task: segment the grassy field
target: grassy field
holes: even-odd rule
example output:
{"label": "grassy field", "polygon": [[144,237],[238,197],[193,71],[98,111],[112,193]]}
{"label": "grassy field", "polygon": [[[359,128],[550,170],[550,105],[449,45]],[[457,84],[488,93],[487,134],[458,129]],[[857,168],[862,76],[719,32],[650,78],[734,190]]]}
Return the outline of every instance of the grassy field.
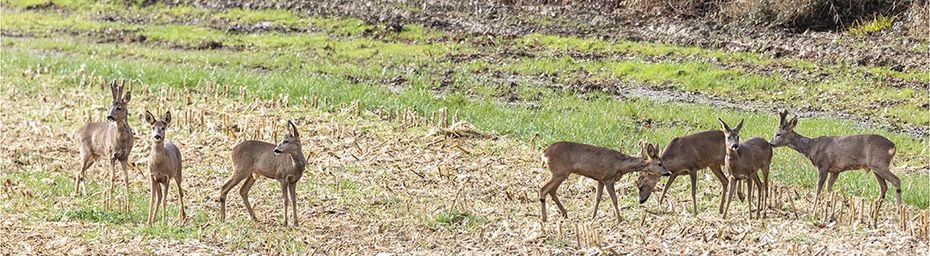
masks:
{"label": "grassy field", "polygon": [[[591,248],[605,252],[620,248],[632,238],[655,242],[675,239],[697,251],[717,249],[735,253],[817,252],[825,242],[847,241],[829,251],[872,250],[888,243],[904,250],[927,251],[917,239],[894,241],[891,235],[920,237],[919,225],[897,232],[892,204],[887,204],[877,224],[824,220],[807,209],[817,173],[805,158],[790,149],[777,149],[772,172],[776,185],[794,193],[771,221],[722,220],[715,214],[717,186],[708,173],[700,178],[699,217],[689,219],[686,181],[673,185],[668,206],[636,206],[631,177],[624,178],[625,227],[639,230],[637,234],[617,234],[606,213],[596,221],[587,217],[594,185],[580,180],[560,191],[573,216],[556,224],[539,225],[536,193],[549,174],[538,164],[538,148],[558,140],[576,141],[636,152],[640,138],[663,144],[683,134],[718,128],[716,118],[747,120],[742,136],[770,138],[777,122],[774,107],[836,111],[881,124],[921,127],[930,125],[926,89],[880,85],[895,82],[925,84],[930,81],[927,72],[896,72],[887,67],[819,66],[807,61],[691,47],[534,34],[510,39],[456,34],[405,23],[399,32],[353,18],[304,16],[285,10],[203,9],[187,6],[121,7],[113,5],[53,1],[51,9],[25,10],[34,3],[4,1],[0,26],[5,36],[0,41],[4,106],[17,106],[3,115],[5,124],[22,124],[3,131],[4,155],[0,178],[5,184],[2,211],[12,222],[2,227],[18,232],[1,237],[15,242],[39,230],[53,231],[35,240],[21,240],[42,249],[72,242],[82,246],[55,252],[100,252],[159,253],[159,245],[208,252],[216,248],[237,252],[277,250],[333,254],[339,252],[471,252],[580,253]],[[183,115],[175,137],[189,162],[185,177],[193,217],[185,224],[143,225],[147,196],[145,180],[133,173],[133,212],[129,215],[101,208],[98,193],[86,198],[69,196],[77,154],[66,136],[89,119],[101,119],[106,92],[89,84],[98,79],[131,79],[142,96],[134,99],[133,111],[170,109]],[[228,174],[228,149],[245,136],[271,140],[284,118],[298,119],[310,136],[304,143],[312,161],[299,188],[302,229],[281,228],[276,186],[262,181],[256,187],[260,223],[248,221],[235,192],[230,197],[232,219],[227,223],[216,223],[214,193]],[[894,171],[901,177],[904,200],[913,216],[926,215],[930,197],[927,138],[831,117],[802,118],[797,131],[808,136],[874,133],[888,137],[898,145]],[[703,104],[617,96],[617,92],[640,87],[694,93],[770,107],[771,111],[744,111]],[[497,139],[446,139],[425,135],[441,109]],[[847,171],[836,182],[844,202],[875,198],[879,192],[872,173]],[[756,71],[772,66],[817,77],[785,76]],[[670,238],[665,228],[701,233],[704,237]],[[147,146],[136,146],[133,159],[143,171]],[[676,253],[656,244],[630,253]],[[726,246],[745,239],[763,247],[745,250]],[[420,118],[415,126],[396,118],[409,110]],[[145,126],[135,114],[130,120],[137,133],[146,134]],[[92,192],[103,188],[102,174],[88,183]],[[223,118],[231,118],[242,131],[229,133]],[[119,241],[145,242],[138,248],[120,247]],[[307,107],[307,99],[326,99],[318,108]],[[777,225],[797,228],[798,234],[784,234]],[[240,31],[219,30],[218,24],[242,27]],[[876,239],[872,244],[848,243],[866,237]],[[855,204],[850,202],[843,214],[853,214]],[[356,101],[362,115],[351,114]],[[891,236],[876,238],[875,230]]]}

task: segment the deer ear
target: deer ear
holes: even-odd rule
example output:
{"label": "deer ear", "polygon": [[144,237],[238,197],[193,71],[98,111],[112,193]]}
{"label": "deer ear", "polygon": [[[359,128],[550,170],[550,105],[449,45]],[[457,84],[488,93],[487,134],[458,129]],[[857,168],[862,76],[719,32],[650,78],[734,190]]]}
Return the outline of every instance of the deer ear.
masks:
{"label": "deer ear", "polygon": [[743,125],[743,121],[745,120],[741,119],[739,123],[737,125],[733,130],[738,132],[739,131],[740,131]]}
{"label": "deer ear", "polygon": [[131,91],[127,92],[126,92],[122,99],[123,104],[124,103],[128,103],[131,100],[132,96]]}
{"label": "deer ear", "polygon": [[793,129],[797,124],[798,120],[798,116],[796,114],[788,123],[786,127],[786,128]]}
{"label": "deer ear", "polygon": [[299,135],[298,130],[296,126],[293,122],[289,120],[288,123],[291,128],[291,135],[295,137],[299,137]]}
{"label": "deer ear", "polygon": [[144,114],[144,119],[147,123],[152,124],[155,122],[155,118],[147,109]]}
{"label": "deer ear", "polygon": [[727,124],[720,118],[718,116],[718,120],[721,125],[721,129],[722,128],[724,132],[727,132],[731,131],[731,130]]}
{"label": "deer ear", "polygon": [[166,124],[170,124],[172,118],[171,115],[170,111],[166,111],[165,115],[164,115],[163,119]]}
{"label": "deer ear", "polygon": [[782,126],[786,124],[786,118],[788,113],[787,110],[783,110],[783,111],[779,113],[780,119],[779,125],[783,125]]}

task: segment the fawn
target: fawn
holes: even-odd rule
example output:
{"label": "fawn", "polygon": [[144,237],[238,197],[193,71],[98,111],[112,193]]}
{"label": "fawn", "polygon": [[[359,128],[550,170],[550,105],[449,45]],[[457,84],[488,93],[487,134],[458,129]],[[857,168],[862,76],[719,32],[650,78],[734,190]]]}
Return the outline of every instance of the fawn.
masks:
{"label": "fawn", "polygon": [[658,149],[651,144],[641,144],[644,157],[632,157],[611,149],[576,143],[561,141],[549,146],[542,155],[543,164],[548,166],[553,177],[540,188],[541,215],[543,223],[547,221],[546,196],[549,195],[558,207],[561,214],[567,218],[567,211],[560,202],[556,192],[561,183],[571,174],[578,174],[598,181],[597,192],[593,217],[596,218],[598,205],[602,196],[604,187],[606,187],[612,203],[617,220],[621,221],[614,185],[617,179],[630,172],[641,171],[651,171],[666,176],[670,174],[662,165],[660,158],[656,156]]}
{"label": "fawn", "polygon": [[[109,207],[115,180],[116,161],[120,162],[126,190],[125,210],[130,213],[130,197],[128,167],[128,159],[133,146],[133,132],[128,123],[128,104],[131,99],[131,92],[123,93],[124,85],[121,81],[119,85],[114,81],[109,84],[112,100],[107,117],[107,122],[90,122],[75,132],[72,136],[79,149],[82,164],[79,172],[75,180],[75,195],[80,194],[86,195],[85,173],[88,168],[92,166],[94,162],[101,158],[109,161],[110,167],[109,178],[110,182],[105,194],[104,204]],[[83,191],[80,187],[85,184]]]}
{"label": "fawn", "polygon": [[151,125],[153,142],[150,153],[148,166],[151,179],[151,190],[148,217],[148,224],[151,225],[156,219],[160,206],[162,210],[162,221],[164,221],[166,208],[165,199],[167,197],[171,178],[174,179],[178,189],[180,210],[178,218],[182,222],[185,218],[184,193],[181,185],[182,179],[181,173],[182,167],[182,158],[179,150],[173,143],[165,142],[166,138],[166,131],[171,121],[171,116],[170,112],[166,112],[162,120],[158,120],[147,110],[144,116],[144,120]]}
{"label": "fawn", "polygon": [[232,151],[233,174],[222,186],[219,199],[221,220],[225,220],[225,214],[226,196],[230,190],[240,182],[245,180],[239,191],[248,212],[253,221],[258,221],[248,200],[248,193],[258,177],[263,176],[280,181],[284,203],[284,225],[288,225],[287,207],[290,202],[292,209],[294,226],[298,226],[296,203],[296,186],[304,171],[306,163],[306,159],[302,151],[298,130],[294,122],[288,121],[290,133],[284,136],[283,140],[277,145],[265,142],[253,140],[244,141],[235,146]]}

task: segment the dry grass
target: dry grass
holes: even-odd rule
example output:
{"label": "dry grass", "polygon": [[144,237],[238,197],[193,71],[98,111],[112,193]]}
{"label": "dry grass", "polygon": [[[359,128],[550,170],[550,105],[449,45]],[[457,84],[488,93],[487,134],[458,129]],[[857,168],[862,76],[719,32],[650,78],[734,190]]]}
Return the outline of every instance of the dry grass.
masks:
{"label": "dry grass", "polygon": [[[746,220],[745,202],[734,202],[731,218],[723,220],[716,212],[717,188],[706,173],[702,178],[699,198],[703,211],[694,216],[685,209],[691,206],[687,194],[670,193],[666,204],[659,206],[653,201],[639,207],[635,202],[632,176],[620,180],[624,222],[615,224],[612,214],[601,214],[595,221],[590,218],[594,185],[587,179],[571,178],[560,192],[570,214],[568,219],[555,216],[546,224],[539,223],[538,186],[549,177],[538,161],[539,146],[463,127],[463,122],[440,112],[427,118],[404,111],[362,111],[358,105],[328,106],[327,99],[254,99],[225,86],[205,83],[196,90],[181,90],[135,84],[130,111],[140,114],[145,109],[179,113],[167,139],[179,145],[186,160],[183,174],[191,218],[182,224],[143,225],[145,208],[136,206],[132,215],[113,219],[83,216],[74,212],[89,209],[105,216],[120,214],[99,208],[103,169],[99,163],[90,170],[88,199],[71,196],[71,178],[77,165],[76,151],[67,136],[86,120],[101,118],[108,94],[98,84],[102,79],[83,78],[83,86],[76,86],[40,67],[22,76],[16,72],[3,73],[0,105],[4,106],[0,136],[0,182],[4,183],[0,199],[0,254],[182,254],[195,253],[212,254],[297,251],[313,254],[371,254],[378,252],[421,254],[484,253],[530,254],[631,253],[639,254],[764,253],[789,254],[837,254],[857,251],[867,254],[897,253],[910,255],[927,253],[928,210],[905,209],[906,223],[890,208],[874,209],[864,199],[830,196],[822,209],[811,210],[811,191],[775,186],[771,210],[765,220]],[[227,223],[216,222],[218,189],[229,174],[228,157],[231,146],[244,139],[273,140],[284,131],[284,119],[294,119],[300,129],[309,164],[297,190],[301,228],[282,227],[279,190],[275,182],[259,181],[250,194],[259,222],[250,221],[237,194],[230,193]],[[137,114],[129,117],[138,142],[131,159],[143,171],[148,147],[147,130]],[[132,187],[134,206],[147,203],[147,181],[133,170]],[[169,221],[173,219],[175,192],[169,192]],[[448,129],[434,124],[452,124]],[[481,136],[455,136],[467,133]]]}

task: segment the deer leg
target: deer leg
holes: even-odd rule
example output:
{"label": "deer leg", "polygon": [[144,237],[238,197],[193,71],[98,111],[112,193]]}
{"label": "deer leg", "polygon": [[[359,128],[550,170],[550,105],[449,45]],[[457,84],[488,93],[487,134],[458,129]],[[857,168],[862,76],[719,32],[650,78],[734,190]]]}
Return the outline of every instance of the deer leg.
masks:
{"label": "deer leg", "polygon": [[874,173],[875,173],[888,182],[889,182],[895,187],[896,199],[896,206],[901,206],[903,202],[902,200],[901,193],[902,193],[900,185],[900,179],[894,174],[890,172],[888,166],[878,166],[873,168],[872,167]]}
{"label": "deer leg", "polygon": [[737,180],[737,194],[738,198],[741,202],[745,201],[745,195],[743,191],[743,185],[744,181],[742,180]]}
{"label": "deer leg", "polygon": [[718,211],[721,215],[723,212],[725,200],[727,194],[728,182],[729,184],[727,177],[724,175],[720,166],[715,166],[711,165],[710,168],[712,172],[720,182],[722,186],[722,190],[719,209]]}
{"label": "deer leg", "polygon": [[598,207],[602,197],[603,193],[604,185],[602,182],[598,181],[596,192],[595,202],[594,207],[594,212],[592,218],[592,219],[596,219]]}
{"label": "deer leg", "polygon": [[762,187],[763,193],[759,193],[762,197],[762,203],[760,209],[763,213],[762,219],[767,217],[765,212],[768,208],[769,204],[769,197],[770,193],[769,188],[769,180],[770,166],[767,165],[762,168],[763,182]]}
{"label": "deer leg", "polygon": [[[752,174],[752,181],[746,181],[749,183],[755,182],[755,183],[758,188],[759,198],[756,206],[756,214],[757,218],[765,212],[765,192],[764,183],[760,179],[760,177],[756,174]],[[751,199],[749,204],[752,204]]]}
{"label": "deer leg", "polygon": [[154,188],[156,193],[155,202],[155,206],[152,219],[153,224],[157,219],[157,218],[161,205],[162,198],[164,197],[163,191],[160,186],[162,185],[153,179],[153,190]]}
{"label": "deer leg", "polygon": [[816,211],[817,208],[819,204],[820,195],[822,191],[826,178],[827,174],[827,171],[823,169],[822,168],[819,172],[819,176],[818,181],[817,188],[815,196],[815,201],[813,209]]}
{"label": "deer leg", "polygon": [[729,192],[727,196],[726,203],[723,213],[723,218],[726,219],[727,217],[729,208],[733,198],[733,195],[735,192],[738,181],[736,178],[731,175],[730,180],[729,188]]}
{"label": "deer leg", "polygon": [[150,196],[147,223],[149,225],[151,225],[154,219],[153,215],[154,213],[156,194],[156,182],[154,178],[150,178]]}
{"label": "deer leg", "polygon": [[878,202],[879,206],[878,205],[879,209],[884,200],[886,194],[887,188],[886,180],[877,172],[873,172],[878,182],[880,190],[880,194],[878,198]]}
{"label": "deer leg", "polygon": [[831,193],[833,190],[833,186],[836,181],[838,177],[838,173],[834,173],[830,172],[832,173],[828,173],[826,192]]}
{"label": "deer leg", "polygon": [[249,196],[249,192],[251,188],[254,184],[256,180],[254,177],[250,175],[243,184],[240,188],[239,192],[247,211],[252,219],[252,220],[257,222],[257,218],[256,218],[252,207],[250,203],[248,198]]}
{"label": "deer leg", "polygon": [[659,204],[663,203],[667,193],[677,176],[677,174],[673,172],[669,177],[661,195],[659,199]]}
{"label": "deer leg", "polygon": [[288,217],[287,212],[288,214],[288,197],[289,195],[288,190],[288,186],[289,186],[285,178],[280,180],[281,185],[283,202],[284,202],[284,226],[288,226]]}
{"label": "deer leg", "polygon": [[605,185],[608,193],[611,199],[613,208],[618,222],[622,222],[622,218],[620,214],[617,199],[616,193],[614,187],[614,182],[615,181],[611,180],[605,183]]}
{"label": "deer leg", "polygon": [[691,194],[693,206],[694,213],[695,215],[698,213],[696,200],[696,196],[697,176],[697,170],[689,170],[689,174],[691,183]]}
{"label": "deer leg", "polygon": [[104,202],[105,208],[109,209],[110,205],[110,202],[112,195],[114,187],[115,165],[116,160],[111,158],[110,161],[109,178],[109,184],[107,189],[105,193],[105,198]]}
{"label": "deer leg", "polygon": [[164,223],[166,218],[167,205],[166,202],[169,194],[170,180],[169,178],[165,177],[165,179],[163,183],[162,182],[163,192],[164,190],[163,195],[164,195],[161,199],[162,211],[161,218],[161,222]]}
{"label": "deer leg", "polygon": [[184,201],[184,193],[181,187],[181,178],[179,174],[175,179],[179,195],[179,203],[180,207],[179,214],[179,220],[183,223],[186,218],[185,206]]}
{"label": "deer leg", "polygon": [[219,198],[220,204],[220,215],[221,221],[225,221],[225,209],[226,197],[229,191],[240,182],[247,177],[251,177],[251,173],[248,171],[242,171],[234,170],[234,175],[229,178],[224,184],[221,189]]}
{"label": "deer leg", "polygon": [[124,183],[126,191],[126,201],[125,199],[126,207],[126,211],[127,213],[131,213],[131,195],[129,187],[128,163],[128,162],[128,159],[124,161],[120,161],[121,164],[122,176],[124,180]]}
{"label": "deer leg", "polygon": [[[567,218],[567,211],[561,203],[557,195],[557,190],[561,183],[566,179],[567,179],[568,175],[562,175],[558,176],[553,176],[551,180],[543,187],[543,191],[548,194],[552,197],[553,201],[557,206],[559,210],[563,217]],[[546,221],[546,210],[543,206],[543,220]],[[541,196],[541,201],[545,207],[545,198],[543,193]]]}
{"label": "deer leg", "polygon": [[82,193],[81,190],[81,186],[84,182],[87,169],[92,166],[94,162],[93,158],[89,154],[81,153],[82,163],[81,168],[75,180],[75,196],[82,194],[83,195],[86,196],[86,183]]}
{"label": "deer leg", "polygon": [[290,200],[291,202],[294,226],[297,227],[298,225],[297,209],[296,196],[296,189],[297,181],[295,181],[290,183],[289,184]]}

